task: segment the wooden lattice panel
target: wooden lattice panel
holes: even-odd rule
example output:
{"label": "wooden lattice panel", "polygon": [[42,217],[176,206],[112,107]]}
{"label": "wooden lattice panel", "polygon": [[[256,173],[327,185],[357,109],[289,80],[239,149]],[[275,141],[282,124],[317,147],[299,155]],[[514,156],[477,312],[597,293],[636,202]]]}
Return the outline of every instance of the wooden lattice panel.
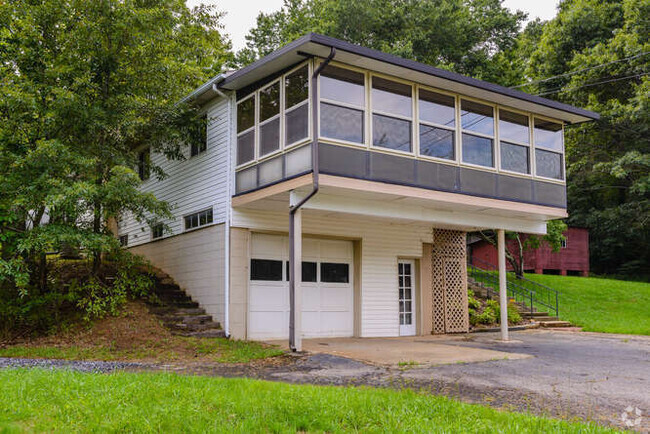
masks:
{"label": "wooden lattice panel", "polygon": [[432,300],[433,306],[432,315],[433,333],[458,333],[467,332],[469,328],[469,323],[467,297],[466,241],[466,233],[461,231],[433,229],[432,277]]}

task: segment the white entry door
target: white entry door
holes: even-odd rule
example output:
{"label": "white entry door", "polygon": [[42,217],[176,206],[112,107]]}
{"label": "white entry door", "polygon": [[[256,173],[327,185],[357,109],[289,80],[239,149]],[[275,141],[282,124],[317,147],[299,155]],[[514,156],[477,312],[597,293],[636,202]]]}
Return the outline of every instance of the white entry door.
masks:
{"label": "white entry door", "polygon": [[[353,335],[353,246],[351,241],[304,238],[302,250],[302,324],[304,337],[344,337]],[[288,337],[289,311],[288,260],[288,237],[264,234],[253,234],[252,239],[249,283],[248,338],[261,340],[266,339],[283,339]]]}
{"label": "white entry door", "polygon": [[416,334],[415,301],[415,270],[414,261],[410,260],[400,260],[398,263],[398,287],[400,336],[412,336]]}

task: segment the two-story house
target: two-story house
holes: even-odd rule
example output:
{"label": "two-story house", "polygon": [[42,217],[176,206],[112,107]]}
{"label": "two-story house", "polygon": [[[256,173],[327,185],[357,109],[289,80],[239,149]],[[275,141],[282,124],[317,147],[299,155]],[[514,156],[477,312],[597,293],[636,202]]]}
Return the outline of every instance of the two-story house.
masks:
{"label": "two-story house", "polygon": [[207,141],[190,147],[186,161],[167,162],[162,155],[150,155],[169,175],[164,180],[148,179],[142,186],[174,206],[175,218],[167,223],[174,233],[164,233],[159,226],[143,227],[133,219],[123,218],[118,229],[123,243],[165,270],[224,327],[229,336],[240,339],[268,339],[292,337],[292,344],[299,349],[301,337],[392,336],[468,331],[465,233],[481,229],[509,230],[537,234],[545,233],[547,220],[567,217],[563,138],[563,126],[598,119],[598,114],[317,34],[308,34],[242,69],[215,77],[186,98],[204,108],[207,118]]}

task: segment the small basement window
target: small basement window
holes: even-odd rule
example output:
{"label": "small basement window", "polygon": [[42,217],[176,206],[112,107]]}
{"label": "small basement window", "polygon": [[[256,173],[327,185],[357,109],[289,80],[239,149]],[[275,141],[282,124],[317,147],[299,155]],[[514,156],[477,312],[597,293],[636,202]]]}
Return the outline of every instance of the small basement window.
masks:
{"label": "small basement window", "polygon": [[188,230],[207,225],[213,223],[213,212],[212,208],[206,210],[191,214],[184,217],[185,225],[185,230]]}
{"label": "small basement window", "polygon": [[283,281],[282,268],[283,261],[277,260],[255,259],[251,259],[250,276],[250,280],[261,281]]}
{"label": "small basement window", "polygon": [[125,247],[128,246],[128,234],[123,235],[119,236],[119,243],[121,247]]}

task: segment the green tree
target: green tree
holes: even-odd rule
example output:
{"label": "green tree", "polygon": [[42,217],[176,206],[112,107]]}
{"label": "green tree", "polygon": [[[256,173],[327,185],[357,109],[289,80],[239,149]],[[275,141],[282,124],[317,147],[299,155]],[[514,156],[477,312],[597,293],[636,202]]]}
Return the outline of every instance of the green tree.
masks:
{"label": "green tree", "polygon": [[[205,6],[189,10],[183,0],[122,1],[118,0],[44,0],[40,1],[8,0],[0,4],[0,150],[0,285],[21,289],[21,293],[45,291],[46,252],[70,245],[91,253],[97,267],[102,254],[115,249],[117,244],[106,223],[126,211],[144,222],[169,216],[169,205],[139,190],[140,181],[135,170],[138,149],[149,147],[172,158],[181,158],[180,147],[192,140],[198,116],[195,108],[178,104],[179,99],[222,68],[230,58],[229,43],[220,33],[220,14]],[[155,176],[165,176],[159,167],[151,167]]]}
{"label": "green tree", "polygon": [[559,15],[545,26],[539,46],[532,54],[527,73],[533,81],[525,90],[596,111],[602,116],[599,121],[567,128],[565,143],[566,149],[569,217],[568,224],[590,228],[590,251],[592,270],[598,273],[650,276],[650,162],[650,80],[648,76],[650,61],[650,3],[646,0],[603,1],[599,0],[574,0],[561,2]]}
{"label": "green tree", "polygon": [[525,19],[525,14],[518,12],[512,13],[502,5],[500,0],[443,0],[434,2],[429,0],[369,0],[365,1],[349,0],[285,0],[284,7],[278,11],[268,14],[262,13],[258,16],[256,25],[247,36],[247,47],[238,53],[239,63],[246,64],[309,32],[315,32],[335,37],[361,45],[476,77],[502,83],[505,76],[504,64],[492,61],[496,55],[511,48],[515,42],[521,22]]}

